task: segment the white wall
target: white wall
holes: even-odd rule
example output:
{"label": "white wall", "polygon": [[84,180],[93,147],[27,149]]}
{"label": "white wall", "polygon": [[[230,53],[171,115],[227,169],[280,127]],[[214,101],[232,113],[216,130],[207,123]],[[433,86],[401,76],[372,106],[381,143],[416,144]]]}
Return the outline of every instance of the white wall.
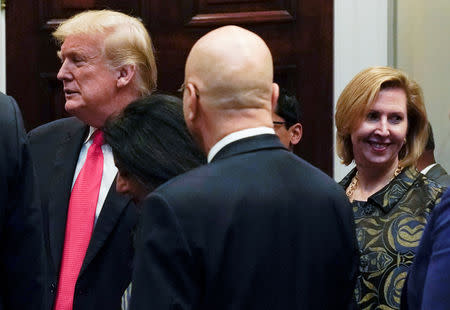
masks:
{"label": "white wall", "polygon": [[0,91],[2,92],[6,92],[6,49],[5,22],[5,11],[4,9],[0,9]]}
{"label": "white wall", "polygon": [[[345,86],[356,73],[369,66],[378,65],[397,65],[420,83],[423,88],[430,121],[433,125],[436,145],[436,158],[449,172],[450,168],[450,123],[449,119],[450,101],[449,81],[450,77],[450,63],[448,54],[450,50],[450,1],[444,0],[334,0],[334,104]],[[0,10],[0,91],[6,92],[5,10]],[[351,169],[339,163],[339,159],[335,154],[334,163],[334,175],[336,180],[340,180]]]}
{"label": "white wall", "polygon": [[397,67],[405,71],[420,84],[423,89],[428,116],[433,128],[436,148],[435,153],[436,159],[446,170],[450,172],[450,122],[449,118],[450,102],[450,0],[435,0],[431,1],[421,0],[398,0],[397,17]]}
{"label": "white wall", "polygon": [[[378,65],[390,65],[392,56],[392,48],[388,43],[392,38],[391,15],[393,7],[392,0],[334,0],[334,104],[335,104],[341,92],[346,85],[358,72],[367,67]],[[341,180],[353,166],[346,167],[340,163],[340,159],[335,154],[334,161],[334,177],[336,181]]]}

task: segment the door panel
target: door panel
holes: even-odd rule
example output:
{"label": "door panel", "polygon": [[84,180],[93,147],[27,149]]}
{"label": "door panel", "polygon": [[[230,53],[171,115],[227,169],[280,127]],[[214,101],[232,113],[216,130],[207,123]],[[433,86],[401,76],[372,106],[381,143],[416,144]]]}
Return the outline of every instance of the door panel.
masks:
{"label": "door panel", "polygon": [[331,1],[321,0],[100,0],[51,0],[43,1],[15,0],[8,3],[6,14],[7,32],[7,92],[16,98],[21,106],[28,129],[67,115],[65,111],[61,83],[55,78],[60,64],[56,56],[57,47],[50,34],[63,19],[86,9],[111,8],[141,18],[151,34],[157,52],[158,80],[158,90],[175,93],[184,79],[184,64],[189,51],[195,41],[210,30],[226,24],[236,24],[255,32],[265,40],[272,52],[275,66],[275,81],[297,95],[301,103],[304,117],[304,136],[295,152],[302,157],[331,175],[332,169],[332,93],[333,9]]}

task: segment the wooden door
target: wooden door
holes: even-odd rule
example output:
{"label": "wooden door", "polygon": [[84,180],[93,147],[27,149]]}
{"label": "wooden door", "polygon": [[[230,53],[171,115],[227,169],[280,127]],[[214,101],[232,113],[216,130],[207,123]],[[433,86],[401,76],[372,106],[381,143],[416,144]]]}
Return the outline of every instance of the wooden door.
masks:
{"label": "wooden door", "polygon": [[55,77],[60,64],[56,56],[57,48],[50,32],[64,19],[82,10],[108,8],[118,10],[141,18],[151,34],[157,52],[158,80],[158,89],[174,93],[182,83],[184,75],[184,64],[188,53],[194,42],[208,31],[222,25],[231,24],[239,25],[257,33],[265,40],[273,54],[275,69],[275,82],[295,93],[300,100],[304,116],[303,127],[305,133],[295,152],[305,159],[331,175],[333,162],[332,124],[333,62],[333,2],[326,0],[45,0],[12,0],[7,3],[6,13],[7,49],[7,92],[16,98],[22,109],[27,128],[31,129],[41,124],[66,116],[61,84]]}

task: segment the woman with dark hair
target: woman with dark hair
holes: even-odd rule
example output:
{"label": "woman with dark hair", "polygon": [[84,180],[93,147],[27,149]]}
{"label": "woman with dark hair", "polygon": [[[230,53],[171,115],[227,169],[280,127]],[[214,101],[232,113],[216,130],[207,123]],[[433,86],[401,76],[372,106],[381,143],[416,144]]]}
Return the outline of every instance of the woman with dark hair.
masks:
{"label": "woman with dark hair", "polygon": [[360,273],[354,293],[360,309],[399,309],[400,295],[408,269],[412,262],[430,212],[439,201],[443,188],[417,171],[414,166],[423,149],[428,136],[427,127],[428,123],[422,93],[418,84],[407,78],[403,72],[389,67],[372,67],[359,72],[345,88],[338,100],[335,118],[337,130],[337,151],[344,164],[349,165],[354,159],[356,167],[339,183],[346,189],[346,193],[353,206],[358,242],[361,254],[360,263]]}
{"label": "woman with dark hair", "polygon": [[187,130],[184,120],[181,100],[173,96],[157,94],[139,99],[128,105],[120,115],[107,122],[104,128],[105,142],[111,146],[118,172],[116,184],[118,192],[130,194],[136,201],[140,201],[149,193],[157,187],[173,177],[185,172],[206,162],[205,156],[198,149]]}
{"label": "woman with dark hair", "polygon": [[[185,125],[181,100],[172,96],[158,94],[139,99],[128,105],[121,114],[107,121],[103,129],[105,142],[111,146],[118,172],[116,183],[116,188],[118,192],[131,195],[136,202],[140,202],[152,191],[157,187],[172,178],[189,170],[206,163],[206,158],[195,145]],[[122,309],[128,309],[131,292],[131,283],[122,297]]]}

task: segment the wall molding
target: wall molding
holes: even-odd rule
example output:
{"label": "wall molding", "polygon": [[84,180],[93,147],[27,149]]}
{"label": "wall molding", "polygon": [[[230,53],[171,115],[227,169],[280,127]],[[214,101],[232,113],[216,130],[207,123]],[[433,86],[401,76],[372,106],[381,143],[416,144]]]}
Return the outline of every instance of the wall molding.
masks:
{"label": "wall molding", "polygon": [[244,24],[249,23],[249,19],[253,23],[276,22],[290,22],[294,21],[294,17],[286,10],[277,10],[273,11],[263,11],[241,12],[220,13],[202,14],[198,14],[192,17],[192,18],[187,24],[187,26],[195,27],[202,26],[208,27],[217,25],[238,24]]}

